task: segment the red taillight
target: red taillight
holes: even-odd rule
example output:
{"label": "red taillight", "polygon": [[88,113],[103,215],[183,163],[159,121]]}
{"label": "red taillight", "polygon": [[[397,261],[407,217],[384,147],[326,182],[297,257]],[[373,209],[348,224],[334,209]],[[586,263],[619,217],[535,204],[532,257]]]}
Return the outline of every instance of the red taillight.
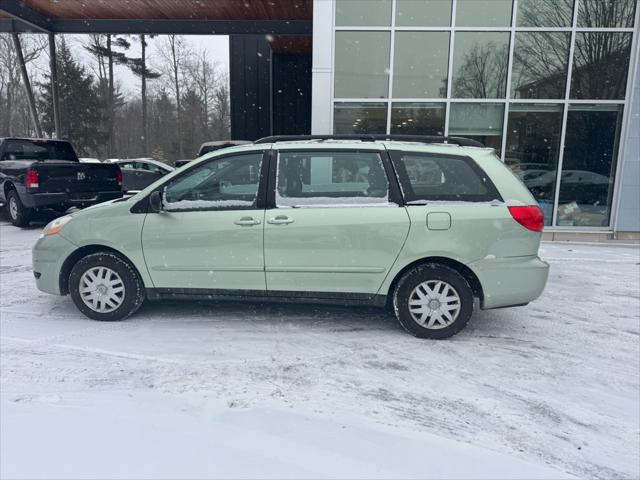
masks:
{"label": "red taillight", "polygon": [[39,188],[39,176],[37,170],[28,170],[26,174],[25,181],[26,188],[31,189],[35,189]]}
{"label": "red taillight", "polygon": [[524,227],[535,232],[542,232],[544,225],[544,214],[540,207],[536,205],[534,206],[509,206],[508,208],[513,218]]}
{"label": "red taillight", "polygon": [[120,168],[118,168],[117,173],[117,182],[118,186],[122,186],[123,182],[123,177],[122,172]]}

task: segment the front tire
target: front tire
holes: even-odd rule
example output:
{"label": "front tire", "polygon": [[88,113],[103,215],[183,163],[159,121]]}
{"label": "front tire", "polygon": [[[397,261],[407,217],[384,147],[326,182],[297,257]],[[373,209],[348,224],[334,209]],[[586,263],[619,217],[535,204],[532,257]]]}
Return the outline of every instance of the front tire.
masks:
{"label": "front tire", "polygon": [[6,210],[8,218],[13,225],[19,227],[24,227],[28,226],[34,211],[30,208],[24,206],[16,190],[13,189],[8,192]]}
{"label": "front tire", "polygon": [[440,339],[451,337],[463,329],[468,322],[473,311],[474,301],[473,292],[466,279],[456,271],[443,265],[435,264],[427,264],[416,267],[405,274],[400,280],[394,293],[394,310],[399,321],[405,330],[419,338]]}
{"label": "front tire", "polygon": [[85,256],[76,263],[71,271],[69,279],[69,290],[73,301],[78,309],[89,318],[101,321],[116,321],[125,319],[137,311],[145,300],[145,291],[144,286],[136,271],[128,262],[118,255],[110,252],[100,252]]}

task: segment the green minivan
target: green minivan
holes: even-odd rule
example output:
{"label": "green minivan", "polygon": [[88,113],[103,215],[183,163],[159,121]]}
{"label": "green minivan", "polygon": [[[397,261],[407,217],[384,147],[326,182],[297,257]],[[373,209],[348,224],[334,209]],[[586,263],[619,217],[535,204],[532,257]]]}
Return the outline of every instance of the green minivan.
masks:
{"label": "green minivan", "polygon": [[39,290],[56,295],[70,294],[79,311],[96,320],[124,320],[147,301],[169,298],[309,302],[349,305],[374,305],[390,308],[407,331],[422,338],[447,338],[465,327],[477,302],[481,310],[524,305],[540,296],[546,284],[549,266],[537,256],[544,222],[542,211],[520,180],[496,157],[495,152],[470,139],[438,137],[403,138],[369,135],[360,137],[329,136],[273,137],[209,154],[169,174],[132,197],[108,202],[56,219],[46,226],[33,249],[33,270]]}

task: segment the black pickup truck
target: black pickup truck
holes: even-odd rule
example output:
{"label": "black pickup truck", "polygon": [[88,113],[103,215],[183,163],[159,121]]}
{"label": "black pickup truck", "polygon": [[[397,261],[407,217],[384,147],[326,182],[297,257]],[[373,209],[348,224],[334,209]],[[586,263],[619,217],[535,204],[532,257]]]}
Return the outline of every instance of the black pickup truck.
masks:
{"label": "black pickup truck", "polygon": [[83,207],[113,199],[122,197],[122,174],[117,164],[93,164],[80,162],[71,144],[66,141],[43,139],[9,138],[0,138],[0,203],[5,203],[8,218],[16,226],[27,226],[34,212],[40,209],[52,209],[62,213],[71,207]]}

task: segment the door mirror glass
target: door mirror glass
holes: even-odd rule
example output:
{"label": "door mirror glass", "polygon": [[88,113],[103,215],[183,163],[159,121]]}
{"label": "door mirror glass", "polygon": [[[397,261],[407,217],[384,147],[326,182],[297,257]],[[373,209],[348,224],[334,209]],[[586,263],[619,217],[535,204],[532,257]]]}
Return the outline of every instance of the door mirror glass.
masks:
{"label": "door mirror glass", "polygon": [[149,197],[149,213],[158,213],[162,211],[162,196],[159,190],[154,190]]}

